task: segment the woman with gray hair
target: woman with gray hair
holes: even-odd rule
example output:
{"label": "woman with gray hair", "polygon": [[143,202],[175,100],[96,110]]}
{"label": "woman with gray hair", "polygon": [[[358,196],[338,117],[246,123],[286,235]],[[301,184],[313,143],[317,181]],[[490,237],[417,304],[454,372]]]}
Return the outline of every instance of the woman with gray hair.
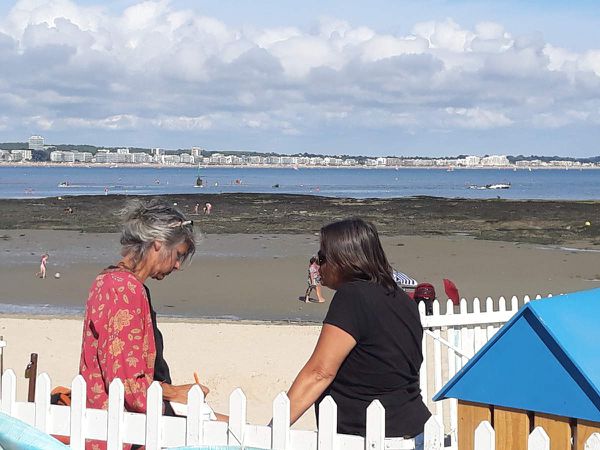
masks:
{"label": "woman with gray hair", "polygon": [[[162,201],[154,199],[147,201],[133,200],[121,212],[124,222],[120,242],[122,246],[121,259],[115,266],[108,267],[97,276],[90,289],[85,314],[80,365],[80,372],[87,384],[87,407],[107,409],[109,386],[113,379],[120,378],[125,387],[125,409],[131,412],[146,412],[146,391],[153,381],[161,382],[165,404],[165,414],[174,415],[169,401],[187,403],[187,393],[194,384],[172,385],[168,366],[163,357],[163,338],[156,324],[156,314],[151,304],[150,293],[144,283],[149,277],[160,281],[179,268],[187,260],[191,258],[195,250],[195,235],[192,221],[187,219],[181,211]],[[106,443],[94,442],[97,448],[102,448]],[[202,385],[203,392],[208,393],[208,389]]]}

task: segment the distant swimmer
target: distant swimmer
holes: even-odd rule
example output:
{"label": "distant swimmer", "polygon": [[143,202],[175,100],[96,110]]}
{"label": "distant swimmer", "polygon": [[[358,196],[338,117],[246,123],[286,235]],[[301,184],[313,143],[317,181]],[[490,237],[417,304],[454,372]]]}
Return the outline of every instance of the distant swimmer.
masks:
{"label": "distant swimmer", "polygon": [[38,277],[44,279],[46,278],[46,271],[47,261],[49,257],[49,253],[44,253],[41,258],[40,267],[40,271],[35,275]]}

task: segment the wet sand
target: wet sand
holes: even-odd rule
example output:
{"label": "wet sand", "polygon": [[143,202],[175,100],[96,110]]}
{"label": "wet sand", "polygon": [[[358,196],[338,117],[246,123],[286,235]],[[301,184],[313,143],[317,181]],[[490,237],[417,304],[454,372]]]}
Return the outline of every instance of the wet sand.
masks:
{"label": "wet sand", "polygon": [[[280,235],[207,234],[203,238],[191,264],[162,281],[148,280],[153,302],[159,314],[200,318],[294,322],[320,322],[328,305],[299,302],[305,290],[308,258],[318,250],[318,237],[313,234]],[[478,240],[463,236],[383,236],[383,245],[393,266],[419,280],[433,283],[439,296],[445,300],[442,281],[446,277],[455,282],[462,296],[470,300],[474,297],[491,298],[568,292],[600,286],[600,251],[584,242],[569,243],[567,247]],[[57,313],[52,307],[67,307],[63,312],[78,314],[83,308],[89,287],[96,274],[108,265],[116,263],[119,255],[118,234],[83,233],[70,231],[30,230],[6,230],[0,232],[5,237],[0,242],[0,311],[51,314]],[[43,280],[35,277],[42,252],[49,252],[48,270],[49,278]],[[32,306],[32,310],[23,310],[22,305],[41,305],[48,307]],[[334,292],[324,289],[326,299],[330,299]],[[60,280],[52,277],[57,271],[61,274]],[[20,310],[6,305],[21,305]]]}

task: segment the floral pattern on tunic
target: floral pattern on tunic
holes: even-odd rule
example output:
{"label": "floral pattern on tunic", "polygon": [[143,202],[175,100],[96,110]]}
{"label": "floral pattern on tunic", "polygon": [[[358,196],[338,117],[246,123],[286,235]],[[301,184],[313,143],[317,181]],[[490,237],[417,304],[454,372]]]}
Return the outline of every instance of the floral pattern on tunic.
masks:
{"label": "floral pattern on tunic", "polygon": [[[126,411],[146,413],[146,392],[153,380],[156,351],[149,302],[143,285],[132,273],[119,269],[107,269],[96,278],[90,289],[85,313],[80,364],[80,373],[87,383],[87,408],[107,409],[109,384],[116,378],[120,378],[124,385],[125,397],[125,407]],[[106,442],[87,440],[86,449],[106,450]],[[130,449],[131,445],[124,445],[123,449]]]}

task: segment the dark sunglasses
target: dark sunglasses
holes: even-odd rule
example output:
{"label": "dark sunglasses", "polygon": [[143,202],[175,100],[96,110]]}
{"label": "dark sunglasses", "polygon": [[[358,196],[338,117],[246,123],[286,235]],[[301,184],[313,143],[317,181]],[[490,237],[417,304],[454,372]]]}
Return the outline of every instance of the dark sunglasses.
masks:
{"label": "dark sunglasses", "polygon": [[319,250],[317,254],[317,264],[320,265],[321,265],[326,262],[326,258],[324,254]]}

